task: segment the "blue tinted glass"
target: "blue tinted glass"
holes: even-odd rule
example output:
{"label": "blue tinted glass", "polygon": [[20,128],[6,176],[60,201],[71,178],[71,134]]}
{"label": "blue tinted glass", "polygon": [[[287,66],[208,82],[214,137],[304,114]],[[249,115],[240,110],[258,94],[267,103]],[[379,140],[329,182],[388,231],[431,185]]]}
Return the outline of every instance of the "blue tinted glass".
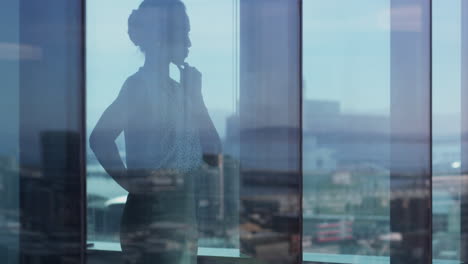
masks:
{"label": "blue tinted glass", "polygon": [[461,14],[461,1],[452,1],[448,2],[438,1],[433,1],[432,24],[433,31],[432,54],[432,79],[433,83],[432,96],[433,105],[432,110],[432,167],[433,171],[432,198],[432,226],[433,233],[432,242],[434,259],[451,260],[456,261],[460,259],[460,200],[462,188],[461,167],[461,102],[460,98],[461,88]]}
{"label": "blue tinted glass", "polygon": [[[382,257],[390,255],[390,198],[391,112],[390,85],[391,38],[390,1],[306,1],[303,8],[303,35],[303,71],[304,81],[303,114],[303,168],[304,172],[303,237],[304,260],[315,261],[322,259],[339,260],[337,254],[357,257],[374,256]],[[369,262],[368,257],[355,260],[361,263]]]}
{"label": "blue tinted glass", "polygon": [[79,263],[83,260],[84,246],[84,183],[82,161],[83,124],[82,120],[83,102],[81,94],[83,90],[83,63],[81,5],[79,1],[58,2],[54,1],[2,1],[0,5],[0,77],[1,81],[0,98],[0,247],[1,263]]}
{"label": "blue tinted glass", "polygon": [[19,35],[19,4],[15,1],[10,1],[0,4],[0,76],[1,81],[0,98],[0,180],[0,258],[7,264],[16,264],[18,260],[19,250],[19,239],[18,232],[20,227],[19,218],[19,121],[19,58],[20,54]]}
{"label": "blue tinted glass", "polygon": [[460,233],[461,241],[459,254],[461,262],[466,262],[468,259],[468,252],[467,248],[468,242],[468,225],[466,224],[468,219],[468,201],[465,189],[466,182],[465,177],[468,170],[468,147],[466,137],[468,129],[467,115],[468,111],[468,105],[465,99],[468,94],[468,75],[466,74],[468,67],[468,29],[467,25],[468,19],[468,1],[460,1],[461,7],[460,29],[461,33],[461,66],[460,70],[461,78],[461,133],[460,137],[462,142],[461,147],[461,174],[462,176],[459,182],[455,181],[451,184],[456,186],[460,181],[460,198],[461,202],[460,215]]}
{"label": "blue tinted glass", "polygon": [[430,216],[428,208],[430,201],[430,113],[430,2],[412,1],[305,1],[303,5],[303,66],[304,86],[303,109],[303,168],[304,172],[303,237],[304,261],[348,263],[388,263],[427,263],[430,250]]}
{"label": "blue tinted glass", "polygon": [[341,1],[337,0],[115,0],[87,1],[86,18],[82,1],[26,0],[1,2],[0,8],[0,257],[4,263],[82,263],[86,252],[89,263],[154,263],[238,262],[299,263],[301,254],[306,263],[430,263],[449,263],[466,262],[468,206],[464,189],[467,158],[466,85],[468,5],[466,1],[374,0]]}
{"label": "blue tinted glass", "polygon": [[96,260],[106,252],[121,252],[124,259],[143,262],[163,258],[165,263],[173,263],[182,259],[192,263],[201,258],[218,256],[256,258],[281,263],[296,261],[300,253],[299,216],[300,209],[299,36],[299,4],[293,1],[200,1],[196,0],[178,1],[149,0],[139,1],[113,1],[89,2],[87,6],[87,122],[88,129],[87,164],[88,239],[91,258]]}
{"label": "blue tinted glass", "polygon": [[[87,7],[88,32],[87,83],[88,112],[87,119],[89,140],[87,161],[88,175],[88,239],[91,244],[91,252],[122,251],[125,258],[133,258],[131,244],[135,244],[136,254],[143,252],[143,248],[166,255],[175,254],[193,262],[196,255],[211,255],[228,254],[239,257],[238,207],[239,177],[238,148],[236,66],[235,52],[237,48],[236,35],[237,15],[230,0],[213,3],[192,1],[170,3],[166,1],[101,1],[89,3]],[[172,243],[181,246],[182,250],[172,252],[161,249]],[[186,236],[180,236],[177,226],[186,229]],[[134,235],[142,230],[148,230],[150,234]],[[213,21],[217,21],[219,28],[212,28]],[[199,15],[206,12],[213,14],[209,17]],[[109,4],[116,12],[107,12]]]}

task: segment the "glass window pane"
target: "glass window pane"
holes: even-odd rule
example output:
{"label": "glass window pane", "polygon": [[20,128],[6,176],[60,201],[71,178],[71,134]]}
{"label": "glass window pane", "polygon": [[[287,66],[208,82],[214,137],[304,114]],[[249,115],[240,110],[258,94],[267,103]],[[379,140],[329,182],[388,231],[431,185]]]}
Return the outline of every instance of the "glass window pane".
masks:
{"label": "glass window pane", "polygon": [[460,252],[460,218],[461,172],[461,129],[460,125],[461,115],[461,102],[460,98],[461,76],[460,66],[461,62],[461,1],[453,1],[447,2],[436,0],[433,3],[432,19],[433,39],[432,46],[432,114],[432,169],[433,173],[432,192],[432,228],[433,232],[432,243],[432,254],[434,259],[458,261]]}
{"label": "glass window pane", "polygon": [[[196,242],[199,254],[217,255],[216,247],[239,256],[238,206],[239,178],[239,163],[237,95],[237,15],[234,1],[188,1],[166,4],[162,1],[105,1],[89,2],[87,6],[87,122],[90,141],[87,160],[88,238],[93,250],[121,249],[122,237],[131,233],[122,229],[133,224],[121,221],[136,221],[142,229],[155,225],[153,232],[157,232],[158,217],[162,218],[164,214],[179,214],[182,218],[183,208],[169,198],[183,193],[182,186],[174,186],[174,191],[159,189],[158,175],[145,177],[149,173],[166,172],[169,183],[171,177],[193,183],[193,187],[184,194],[195,203],[186,212],[185,220],[198,216],[186,225],[193,229],[196,225],[198,233]],[[128,203],[129,191],[140,177],[144,186],[154,180],[154,190],[131,191],[136,198],[150,194],[155,196],[137,204],[142,208],[129,215]],[[128,186],[117,177],[111,177],[114,163],[106,165],[107,156],[112,154],[132,175],[121,180],[129,180]],[[155,216],[139,223],[137,215],[158,204],[162,207],[159,211],[154,211]],[[150,65],[166,53],[172,53],[164,65]],[[148,243],[147,247],[158,249],[158,245]],[[115,145],[107,146],[106,140],[115,141]],[[166,170],[175,170],[180,173],[170,173]],[[116,147],[112,153],[108,147]],[[177,219],[166,219],[176,223]]]}
{"label": "glass window pane", "polygon": [[[466,224],[468,220],[468,198],[466,190],[466,177],[468,169],[468,142],[466,137],[468,129],[468,105],[466,99],[468,95],[468,73],[468,29],[467,25],[468,19],[468,1],[460,1],[461,7],[460,30],[461,34],[460,38],[461,42],[461,66],[460,70],[461,78],[461,153],[461,173],[460,196],[461,200],[460,217],[460,232],[461,240],[459,256],[462,263],[468,261],[468,252],[467,248],[468,242],[468,225]],[[456,181],[454,184],[458,184]]]}
{"label": "glass window pane", "polygon": [[304,195],[303,243],[305,260],[313,261],[321,257],[337,260],[334,254],[365,256],[389,256],[390,252],[389,241],[379,237],[390,234],[390,136],[391,132],[390,85],[391,38],[390,1],[311,1],[305,0],[303,10],[303,47],[304,51],[303,62],[304,89],[303,108],[303,145]]}
{"label": "glass window pane", "polygon": [[83,105],[83,58],[81,9],[82,5],[80,1],[7,1],[0,2],[0,216],[0,258],[2,263],[81,263],[84,255],[84,201],[84,171],[81,165],[83,150],[81,146],[84,141],[82,117]]}
{"label": "glass window pane", "polygon": [[300,259],[301,168],[300,133],[301,135],[300,110],[300,24],[299,1],[283,0],[242,0],[240,6],[240,99],[239,103],[240,131],[241,186],[240,193],[241,207],[240,216],[241,252],[252,255],[268,263],[298,263]]}
{"label": "glass window pane", "polygon": [[18,233],[20,225],[19,220],[19,163],[18,159],[19,149],[19,57],[20,53],[19,46],[19,5],[17,1],[12,0],[0,3],[0,80],[1,85],[0,94],[0,203],[0,258],[7,264],[14,264],[18,263],[19,248],[19,240]]}
{"label": "glass window pane", "polygon": [[[187,0],[183,2],[157,0],[107,1],[87,1],[87,125],[88,129],[87,164],[88,239],[91,259],[97,260],[105,253],[121,251],[124,258],[133,261],[168,257],[167,264],[182,258],[192,263],[196,256],[270,259],[274,263],[290,263],[298,260],[300,249],[299,221],[300,217],[300,162],[299,1]],[[187,231],[183,234],[176,230],[177,226]],[[171,245],[178,245],[171,251]]]}
{"label": "glass window pane", "polygon": [[348,263],[366,263],[394,261],[400,263],[427,263],[430,250],[429,192],[430,168],[430,65],[429,2],[392,0],[372,1],[305,1],[303,11],[304,54],[303,59],[304,92],[303,105],[303,146],[304,196],[303,244],[305,261]]}

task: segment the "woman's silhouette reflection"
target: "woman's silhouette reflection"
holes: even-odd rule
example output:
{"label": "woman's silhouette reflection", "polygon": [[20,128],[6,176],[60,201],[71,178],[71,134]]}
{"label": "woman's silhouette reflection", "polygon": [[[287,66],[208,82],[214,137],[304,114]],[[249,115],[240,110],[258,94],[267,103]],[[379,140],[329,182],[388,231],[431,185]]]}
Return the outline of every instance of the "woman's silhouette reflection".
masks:
{"label": "woman's silhouette reflection", "polygon": [[[211,166],[217,166],[220,149],[220,141],[203,101],[201,90],[201,72],[185,63],[191,43],[189,37],[190,27],[184,4],[179,0],[144,0],[137,9],[132,12],[128,20],[128,33],[131,40],[145,54],[145,63],[138,71],[126,80],[117,98],[104,112],[90,136],[90,145],[101,165],[121,186],[129,192],[121,222],[121,244],[126,263],[196,263],[197,235],[195,177],[200,171],[203,161]],[[126,148],[126,166],[120,157],[115,140],[123,131]],[[181,82],[176,82],[170,78],[169,71],[171,63],[177,65],[181,73]]]}

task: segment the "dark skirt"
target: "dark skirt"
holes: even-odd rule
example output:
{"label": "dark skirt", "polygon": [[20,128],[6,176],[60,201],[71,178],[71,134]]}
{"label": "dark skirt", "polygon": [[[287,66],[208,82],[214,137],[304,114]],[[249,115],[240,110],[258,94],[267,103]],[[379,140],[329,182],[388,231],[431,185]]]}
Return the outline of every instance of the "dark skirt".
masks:
{"label": "dark skirt", "polygon": [[150,194],[130,194],[128,195],[121,221],[121,228],[120,237],[122,250],[126,264],[195,264],[197,252],[197,239],[196,196],[194,186],[195,173],[191,173],[183,175],[183,183],[179,184],[171,190],[157,191]]}

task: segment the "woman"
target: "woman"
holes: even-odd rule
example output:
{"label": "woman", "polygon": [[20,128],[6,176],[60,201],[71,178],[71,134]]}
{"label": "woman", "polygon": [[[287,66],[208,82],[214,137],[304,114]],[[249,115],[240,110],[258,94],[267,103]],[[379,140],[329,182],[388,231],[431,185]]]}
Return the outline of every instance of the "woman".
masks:
{"label": "woman", "polygon": [[[201,94],[201,72],[185,63],[191,44],[189,37],[190,27],[184,4],[179,0],[144,0],[137,10],[133,11],[128,20],[128,33],[131,40],[145,54],[145,63],[138,71],[126,80],[117,98],[104,112],[90,136],[90,145],[101,165],[121,186],[129,192],[121,222],[121,244],[126,263],[196,263],[197,237],[194,179],[203,161],[214,167],[218,162],[217,158],[221,150],[219,137],[208,114]],[[120,157],[115,140],[123,131],[126,148],[126,166]],[[181,82],[176,82],[170,78],[169,69],[171,62],[181,70]]]}

